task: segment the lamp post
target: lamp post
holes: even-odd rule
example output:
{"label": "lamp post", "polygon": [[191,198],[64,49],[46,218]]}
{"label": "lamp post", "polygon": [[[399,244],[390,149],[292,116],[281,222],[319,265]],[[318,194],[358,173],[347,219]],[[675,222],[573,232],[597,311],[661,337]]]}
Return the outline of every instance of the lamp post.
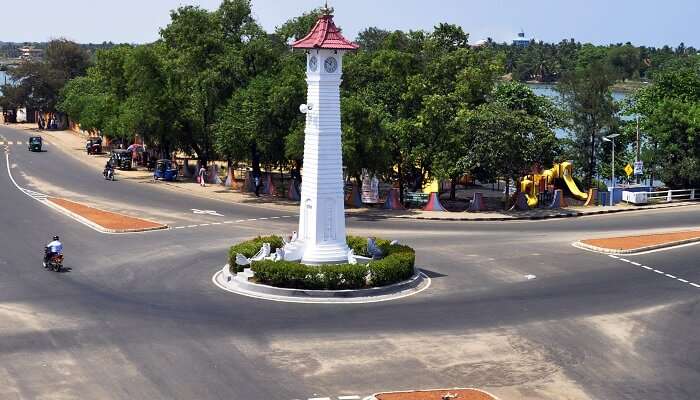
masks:
{"label": "lamp post", "polygon": [[613,201],[615,185],[615,138],[619,136],[619,134],[611,134],[603,137],[603,141],[610,142],[612,143],[612,163],[611,167],[612,171],[612,181],[611,179],[612,188],[610,192],[610,206],[613,206]]}

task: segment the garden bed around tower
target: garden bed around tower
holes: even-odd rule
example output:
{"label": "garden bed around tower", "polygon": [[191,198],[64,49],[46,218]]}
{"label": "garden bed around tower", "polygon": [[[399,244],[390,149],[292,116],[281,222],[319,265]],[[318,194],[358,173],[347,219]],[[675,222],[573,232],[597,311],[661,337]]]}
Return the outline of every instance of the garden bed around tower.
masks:
{"label": "garden bed around tower", "polygon": [[[255,283],[280,288],[310,290],[357,290],[387,286],[408,280],[415,275],[415,253],[412,248],[398,244],[390,244],[388,240],[377,239],[376,243],[385,255],[382,259],[373,260],[366,264],[339,264],[314,266],[302,264],[298,262],[265,260],[252,262],[250,266],[255,275],[250,279]],[[272,253],[284,245],[280,236],[260,237],[232,246],[229,251],[229,266],[231,274],[242,272],[244,267],[237,266],[235,262],[236,254],[241,254],[248,258],[254,256],[264,243],[270,243]],[[347,243],[356,255],[369,256],[367,249],[367,238],[348,236]]]}

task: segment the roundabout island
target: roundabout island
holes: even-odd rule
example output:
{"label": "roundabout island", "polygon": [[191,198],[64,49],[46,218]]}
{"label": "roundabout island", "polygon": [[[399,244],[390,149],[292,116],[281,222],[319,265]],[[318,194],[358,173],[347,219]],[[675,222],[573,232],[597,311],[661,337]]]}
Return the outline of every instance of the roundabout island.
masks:
{"label": "roundabout island", "polygon": [[407,296],[426,289],[429,284],[427,276],[415,269],[415,251],[409,247],[385,240],[346,236],[342,168],[340,105],[340,86],[342,75],[342,57],[346,52],[356,50],[358,46],[344,38],[334,23],[330,8],[326,8],[309,34],[294,43],[293,49],[306,52],[307,104],[300,105],[300,111],[306,115],[303,172],[298,233],[294,232],[288,239],[277,236],[260,237],[230,247],[228,264],[214,276],[214,282],[220,287],[233,292],[254,297],[286,301],[321,302],[367,302],[388,300]]}

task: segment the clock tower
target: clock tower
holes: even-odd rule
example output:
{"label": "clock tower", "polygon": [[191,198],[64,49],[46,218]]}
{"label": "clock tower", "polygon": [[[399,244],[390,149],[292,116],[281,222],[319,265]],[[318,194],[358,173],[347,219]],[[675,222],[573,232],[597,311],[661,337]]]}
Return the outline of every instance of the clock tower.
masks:
{"label": "clock tower", "polygon": [[306,115],[303,170],[298,238],[295,244],[302,263],[315,265],[347,262],[349,248],[346,243],[342,165],[340,98],[339,88],[342,75],[342,59],[345,52],[358,49],[357,45],[345,39],[333,21],[332,9],[327,7],[322,8],[323,13],[307,36],[293,43],[292,48],[306,51],[307,103],[300,108]]}

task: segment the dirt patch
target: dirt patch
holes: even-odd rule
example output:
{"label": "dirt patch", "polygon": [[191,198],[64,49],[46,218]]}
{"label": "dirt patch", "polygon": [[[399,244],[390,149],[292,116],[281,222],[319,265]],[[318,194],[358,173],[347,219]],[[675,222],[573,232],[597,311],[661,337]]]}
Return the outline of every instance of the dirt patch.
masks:
{"label": "dirt patch", "polygon": [[652,246],[657,246],[692,240],[700,240],[700,231],[685,231],[679,232],[643,235],[584,240],[582,243],[589,245],[611,250],[632,250],[644,248]]}
{"label": "dirt patch", "polygon": [[446,389],[442,390],[415,391],[411,392],[383,393],[374,396],[379,400],[496,400],[496,398],[483,391],[472,389]]}
{"label": "dirt patch", "polygon": [[90,207],[64,199],[51,197],[47,200],[102,227],[107,230],[118,232],[139,231],[163,229],[168,227],[165,225],[142,219],[127,216]]}

